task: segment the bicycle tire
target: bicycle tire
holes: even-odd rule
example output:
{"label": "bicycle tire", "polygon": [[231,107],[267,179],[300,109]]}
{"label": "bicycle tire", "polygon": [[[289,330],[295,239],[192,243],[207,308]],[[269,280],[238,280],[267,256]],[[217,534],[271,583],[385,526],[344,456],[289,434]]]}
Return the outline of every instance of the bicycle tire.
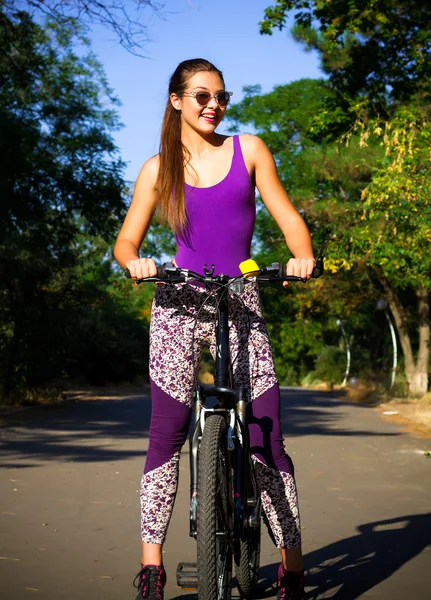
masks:
{"label": "bicycle tire", "polygon": [[245,600],[252,600],[258,580],[258,576],[260,561],[261,525],[260,521],[258,526],[253,528],[248,527],[243,539],[240,540],[235,555],[235,573],[237,581],[238,590],[241,597]]}
{"label": "bicycle tire", "polygon": [[199,449],[199,462],[197,528],[197,564],[199,600],[230,600],[231,594],[232,564],[231,533],[232,525],[231,476],[227,451],[226,436],[226,421],[222,415],[210,415],[206,420]]}

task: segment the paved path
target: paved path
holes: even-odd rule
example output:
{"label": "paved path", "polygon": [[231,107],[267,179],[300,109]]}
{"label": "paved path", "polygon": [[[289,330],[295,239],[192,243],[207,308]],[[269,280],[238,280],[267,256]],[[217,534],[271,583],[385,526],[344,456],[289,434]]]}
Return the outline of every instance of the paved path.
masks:
{"label": "paved path", "polygon": [[[0,596],[2,600],[42,599],[47,600],[135,600],[131,581],[138,568],[140,559],[138,492],[140,476],[147,448],[150,402],[146,393],[19,412],[9,416],[0,429],[1,454],[0,461]],[[431,459],[423,455],[431,441],[405,432],[397,424],[389,422],[378,410],[336,400],[330,393],[284,389],[282,417],[287,449],[295,461],[300,496],[309,598],[351,600],[359,597],[398,600],[431,598]],[[180,591],[175,585],[175,571],[178,560],[194,560],[195,542],[187,537],[188,455],[185,448],[181,465],[181,484],[165,551],[165,561],[169,579],[165,596],[166,600],[197,598],[195,594]],[[276,597],[271,585],[275,579],[278,556],[264,531],[258,600]]]}

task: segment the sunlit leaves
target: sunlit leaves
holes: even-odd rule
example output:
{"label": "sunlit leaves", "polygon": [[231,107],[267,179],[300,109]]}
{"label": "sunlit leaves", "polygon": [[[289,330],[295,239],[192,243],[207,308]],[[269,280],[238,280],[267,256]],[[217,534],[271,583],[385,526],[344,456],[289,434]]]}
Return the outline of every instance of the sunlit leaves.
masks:
{"label": "sunlit leaves", "polygon": [[419,92],[428,92],[431,75],[431,6],[428,1],[372,0],[365,2],[361,0],[278,0],[266,9],[260,28],[262,33],[271,34],[273,29],[287,27],[290,22],[294,23],[293,34],[307,46],[319,51],[324,70],[329,74],[333,83],[342,94],[351,97],[359,95],[372,96],[374,101],[389,98],[399,101],[404,101]]}
{"label": "sunlit leaves", "polygon": [[[430,286],[431,258],[429,248],[431,225],[431,178],[430,157],[431,153],[430,134],[431,128],[426,110],[415,107],[401,107],[387,123],[371,121],[363,127],[360,139],[370,140],[374,137],[381,144],[384,154],[377,163],[371,182],[363,190],[361,196],[362,209],[359,223],[355,223],[341,239],[349,239],[349,247],[341,244],[341,248],[350,248],[345,257],[366,255],[369,267],[376,267],[398,287]],[[339,257],[340,269],[343,263]]]}

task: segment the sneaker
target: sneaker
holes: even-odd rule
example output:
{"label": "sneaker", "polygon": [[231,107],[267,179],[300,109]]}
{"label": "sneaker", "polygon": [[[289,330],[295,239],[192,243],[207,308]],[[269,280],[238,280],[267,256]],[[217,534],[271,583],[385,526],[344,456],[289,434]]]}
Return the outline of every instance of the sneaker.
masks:
{"label": "sneaker", "polygon": [[278,570],[278,587],[277,600],[305,600],[306,596],[304,585],[304,572],[290,572],[285,570],[281,563]]}
{"label": "sneaker", "polygon": [[138,589],[138,594],[135,600],[140,600],[143,598],[150,600],[163,600],[164,596],[163,589],[166,583],[166,574],[165,570],[162,566],[150,565],[141,565],[141,570],[136,576],[133,583],[134,587]]}

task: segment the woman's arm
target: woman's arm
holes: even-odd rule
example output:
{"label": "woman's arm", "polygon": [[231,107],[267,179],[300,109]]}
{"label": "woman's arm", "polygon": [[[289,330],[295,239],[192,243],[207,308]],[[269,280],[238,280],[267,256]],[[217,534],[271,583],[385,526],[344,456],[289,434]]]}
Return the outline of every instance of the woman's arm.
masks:
{"label": "woman's arm", "polygon": [[295,258],[290,260],[287,264],[287,274],[310,278],[315,264],[310,234],[304,221],[299,213],[290,200],[279,178],[274,158],[266,145],[259,137],[251,135],[241,136],[241,142],[245,137],[246,154],[250,157],[254,170],[256,185],[263,200],[268,210],[284,235],[287,246]]}
{"label": "woman's arm", "polygon": [[157,195],[155,187],[158,172],[159,158],[155,156],[148,160],[143,166],[140,172],[136,183],[132,201],[114,248],[114,256],[121,267],[128,268],[133,279],[157,275],[157,271],[153,259],[139,258],[139,251],[149,227],[157,204]]}

